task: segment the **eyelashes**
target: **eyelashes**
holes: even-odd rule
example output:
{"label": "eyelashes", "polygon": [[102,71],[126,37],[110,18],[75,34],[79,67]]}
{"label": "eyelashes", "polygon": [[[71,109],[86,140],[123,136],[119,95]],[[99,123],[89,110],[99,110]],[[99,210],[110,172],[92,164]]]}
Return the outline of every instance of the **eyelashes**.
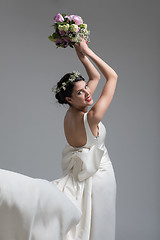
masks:
{"label": "eyelashes", "polygon": [[[82,92],[82,91],[81,89],[78,93],[79,96]],[[86,84],[85,87],[85,89],[89,86]]]}

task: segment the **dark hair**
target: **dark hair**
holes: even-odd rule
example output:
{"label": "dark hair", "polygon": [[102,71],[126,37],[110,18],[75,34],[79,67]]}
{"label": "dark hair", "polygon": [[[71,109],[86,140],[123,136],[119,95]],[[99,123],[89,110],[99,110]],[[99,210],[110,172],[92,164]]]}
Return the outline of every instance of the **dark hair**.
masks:
{"label": "dark hair", "polygon": [[[71,104],[64,98],[67,97],[71,97],[72,95],[73,89],[76,81],[77,82],[82,80],[85,81],[85,80],[79,73],[78,77],[76,77],[74,81],[69,81],[69,82],[66,86],[66,87],[65,91],[62,87],[60,90],[60,92],[55,93],[55,97],[58,101],[58,103],[63,104],[69,104],[71,107]],[[68,73],[64,75],[57,84],[56,87],[60,88],[64,82],[66,83],[69,79],[71,77],[72,73]]]}

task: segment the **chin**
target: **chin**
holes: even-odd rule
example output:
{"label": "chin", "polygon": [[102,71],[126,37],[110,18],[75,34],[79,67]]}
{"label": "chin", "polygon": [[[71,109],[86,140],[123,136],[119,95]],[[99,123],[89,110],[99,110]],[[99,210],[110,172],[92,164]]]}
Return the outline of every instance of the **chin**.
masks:
{"label": "chin", "polygon": [[93,100],[92,100],[88,102],[87,105],[90,106],[93,104]]}

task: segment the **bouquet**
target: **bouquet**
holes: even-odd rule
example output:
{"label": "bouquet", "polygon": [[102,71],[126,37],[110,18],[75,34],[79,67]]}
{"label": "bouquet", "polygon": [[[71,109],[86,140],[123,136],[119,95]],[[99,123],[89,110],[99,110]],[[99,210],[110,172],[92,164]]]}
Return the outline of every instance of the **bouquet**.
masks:
{"label": "bouquet", "polygon": [[60,47],[65,48],[68,46],[72,47],[73,48],[75,43],[81,42],[82,38],[83,39],[87,42],[86,43],[90,42],[89,36],[90,32],[90,31],[87,30],[87,24],[83,23],[83,19],[79,16],[75,15],[70,15],[62,14],[62,16],[59,12],[53,19],[54,21],[54,25],[55,32],[47,38],[56,44],[57,48]]}

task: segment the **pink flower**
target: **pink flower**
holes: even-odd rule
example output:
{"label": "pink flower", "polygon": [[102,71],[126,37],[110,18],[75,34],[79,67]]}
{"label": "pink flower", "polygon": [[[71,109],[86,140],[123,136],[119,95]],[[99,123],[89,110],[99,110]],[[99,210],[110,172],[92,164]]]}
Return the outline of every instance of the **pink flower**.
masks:
{"label": "pink flower", "polygon": [[77,28],[79,29],[75,32],[78,32],[80,29],[80,27]]}
{"label": "pink flower", "polygon": [[64,20],[63,16],[59,13],[53,18],[56,23],[59,22],[57,21],[63,22]]}
{"label": "pink flower", "polygon": [[63,18],[68,18],[70,21],[70,17],[71,16],[67,15]]}
{"label": "pink flower", "polygon": [[75,24],[79,25],[83,23],[83,21],[81,17],[76,15],[70,15],[70,21],[72,21],[72,19],[75,23]]}

